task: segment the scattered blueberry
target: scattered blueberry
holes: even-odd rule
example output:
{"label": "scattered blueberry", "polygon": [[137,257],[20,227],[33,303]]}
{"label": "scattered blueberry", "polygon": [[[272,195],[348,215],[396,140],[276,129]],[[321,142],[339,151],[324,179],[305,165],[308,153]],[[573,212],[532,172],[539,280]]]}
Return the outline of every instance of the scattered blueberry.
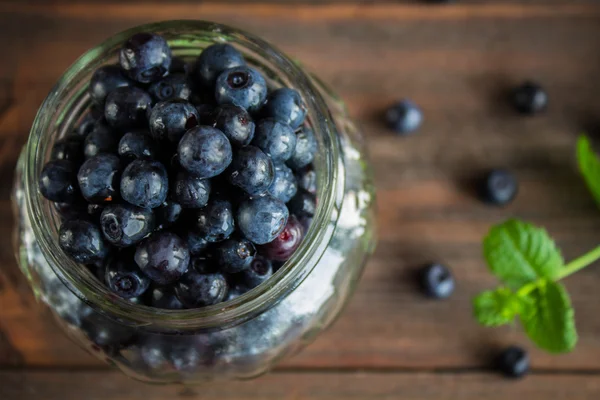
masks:
{"label": "scattered blueberry", "polygon": [[114,153],[117,149],[119,141],[119,135],[108,126],[103,121],[99,121],[94,127],[93,131],[85,138],[83,149],[86,158],[90,158],[102,153]]}
{"label": "scattered blueberry", "polygon": [[184,306],[175,294],[173,290],[163,287],[156,287],[151,290],[150,302],[153,307],[162,309],[177,310],[185,308]]}
{"label": "scattered blueberry", "polygon": [[267,101],[263,109],[264,116],[276,118],[275,119],[291,126],[291,128],[296,129],[303,123],[306,116],[307,109],[300,95],[296,90],[289,88],[279,88],[268,95]]}
{"label": "scattered blueberry", "polygon": [[312,129],[304,128],[296,134],[296,143],[295,148],[291,156],[287,161],[287,165],[291,167],[292,169],[297,170],[305,167],[312,163],[316,154],[318,145]]}
{"label": "scattered blueberry", "polygon": [[89,90],[91,98],[100,106],[104,106],[105,101],[108,94],[117,88],[122,87],[131,86],[132,82],[123,75],[121,68],[117,65],[108,65],[99,68],[95,71],[90,81]]}
{"label": "scattered blueberry", "polygon": [[248,240],[240,238],[232,238],[221,242],[215,251],[215,258],[221,271],[227,273],[237,273],[249,267],[256,253],[255,246]]}
{"label": "scattered blueberry", "polygon": [[134,261],[132,252],[128,251],[120,252],[120,253],[107,264],[105,272],[105,281],[109,289],[121,297],[128,299],[134,298],[142,295],[147,290],[150,285],[151,280],[147,276],[143,274]]}
{"label": "scattered blueberry", "polygon": [[267,195],[245,200],[240,205],[237,212],[237,222],[240,229],[246,238],[257,244],[265,244],[274,240],[283,230],[286,226],[289,214],[287,207],[282,201]]}
{"label": "scattered blueberry", "polygon": [[503,169],[493,169],[486,175],[481,184],[480,192],[483,200],[490,204],[502,206],[510,203],[515,197],[518,191],[518,182],[515,176],[510,171]]}
{"label": "scattered blueberry", "polygon": [[208,126],[199,126],[186,132],[179,143],[178,150],[178,159],[181,166],[192,174],[202,178],[210,178],[220,174],[228,167],[232,160],[232,149],[229,141],[225,135],[219,130]]}
{"label": "scattered blueberry", "polygon": [[191,268],[177,283],[175,287],[175,292],[179,300],[186,306],[190,308],[202,307],[212,305],[221,302],[225,297],[228,290],[227,282],[224,276],[219,273],[201,274]]}
{"label": "scattered blueberry", "polygon": [[421,281],[422,286],[426,294],[431,297],[439,299],[447,298],[453,293],[455,286],[455,281],[449,269],[443,265],[435,263],[427,266],[422,270]]}
{"label": "scattered blueberry", "polygon": [[408,100],[403,100],[389,107],[386,113],[386,122],[390,128],[400,134],[408,134],[417,130],[421,125],[423,118],[422,112],[415,104]]}
{"label": "scattered blueberry", "polygon": [[156,141],[161,142],[169,141],[175,144],[179,143],[183,135],[189,130],[198,125],[199,117],[197,110],[192,104],[178,99],[161,102],[155,105],[152,109],[149,116],[149,125],[151,134]]}
{"label": "scattered blueberry", "polygon": [[299,189],[294,197],[289,201],[287,205],[291,213],[295,215],[300,218],[303,217],[314,217],[316,210],[316,199],[314,195],[307,191],[303,189]]}
{"label": "scattered blueberry", "polygon": [[274,168],[274,179],[267,192],[274,197],[286,203],[296,194],[298,188],[297,185],[297,179],[292,170],[284,164],[276,164]]}
{"label": "scattered blueberry", "polygon": [[77,184],[76,171],[75,167],[72,162],[65,160],[57,160],[48,162],[43,168],[38,183],[40,193],[49,200],[56,202],[73,203],[79,196],[79,189]]}
{"label": "scattered blueberry", "polygon": [[160,284],[168,284],[176,281],[187,271],[190,259],[190,255],[185,242],[178,236],[170,232],[162,231],[153,234],[138,245],[135,254],[135,262],[144,273],[152,280]]}
{"label": "scattered blueberry", "polygon": [[160,102],[177,99],[186,100],[190,100],[192,89],[187,77],[184,74],[176,73],[167,76],[159,81],[154,83],[148,88],[148,92],[156,102]]}
{"label": "scattered blueberry", "polygon": [[169,46],[165,39],[158,35],[150,33],[139,33],[132,36],[123,46],[119,55],[120,66],[131,79],[141,83],[149,83],[155,81],[168,74],[171,62],[171,51]]}
{"label": "scattered blueberry", "polygon": [[521,378],[528,372],[530,364],[529,357],[525,350],[516,346],[511,346],[504,350],[499,356],[497,360],[498,368],[505,376],[513,378]]}
{"label": "scattered blueberry", "polygon": [[247,111],[243,108],[230,104],[225,104],[218,107],[212,112],[211,116],[214,126],[215,127],[223,132],[234,146],[240,147],[248,145],[253,140],[255,129],[255,125]]}
{"label": "scattered blueberry", "polygon": [[261,253],[270,259],[276,261],[287,261],[299,246],[304,236],[304,228],[298,219],[293,215],[291,215],[288,220],[286,225],[282,232],[271,242],[261,246],[260,251]]}
{"label": "scattered blueberry", "polygon": [[159,229],[163,229],[168,227],[172,225],[177,222],[182,212],[182,208],[180,204],[175,201],[171,199],[167,198],[167,200],[160,206],[154,210],[155,215],[156,219],[156,224]]}
{"label": "scattered blueberry", "polygon": [[547,108],[548,102],[548,95],[542,87],[536,83],[532,82],[526,82],[513,90],[512,95],[512,104],[519,113],[527,115],[533,115],[542,112]]}
{"label": "scattered blueberry", "polygon": [[120,190],[122,198],[130,204],[146,208],[155,208],[160,206],[166,199],[168,191],[168,175],[166,169],[160,162],[149,159],[136,159],[127,166],[123,172],[120,185]]}
{"label": "scattered blueberry", "polygon": [[116,129],[123,131],[139,128],[144,128],[147,124],[147,114],[148,110],[151,106],[152,100],[149,94],[140,88],[134,87],[120,87],[109,93],[106,100],[104,116],[109,125]]}
{"label": "scattered blueberry", "polygon": [[137,158],[156,158],[158,155],[158,150],[156,144],[146,131],[131,131],[133,132],[128,132],[122,136],[118,144],[118,153],[121,158],[126,161],[132,161]]}
{"label": "scattered blueberry", "polygon": [[271,185],[274,179],[274,166],[272,161],[266,154],[256,147],[252,146],[247,146],[238,150],[235,155],[228,171],[228,177],[231,184],[241,188],[250,195],[259,195],[265,193]]}
{"label": "scattered blueberry", "polygon": [[234,217],[232,204],[226,200],[215,198],[210,201],[205,207],[197,211],[195,215],[194,227],[197,232],[204,236],[208,242],[219,242],[228,238],[234,232]]}
{"label": "scattered blueberry", "polygon": [[58,140],[53,146],[50,158],[52,160],[66,160],[71,162],[75,165],[79,165],[83,160],[83,149],[82,142],[80,138],[72,137],[68,137]]}
{"label": "scattered blueberry", "polygon": [[232,46],[228,44],[213,44],[202,51],[196,63],[196,77],[201,85],[208,87],[213,86],[217,78],[224,70],[245,65],[244,59],[241,53]]}
{"label": "scattered blueberry", "polygon": [[172,184],[172,197],[184,208],[200,208],[205,206],[208,201],[211,187],[209,180],[200,178],[182,170],[178,172]]}
{"label": "scattered blueberry", "polygon": [[78,171],[77,178],[82,195],[89,203],[106,203],[114,201],[119,196],[119,183],[121,168],[121,163],[118,157],[112,154],[99,154],[85,161]]}
{"label": "scattered blueberry", "polygon": [[86,220],[67,220],[61,226],[59,232],[59,244],[61,248],[70,258],[79,263],[90,264],[104,260],[108,254],[108,247],[105,243],[101,233],[96,225]]}
{"label": "scattered blueberry", "polygon": [[215,97],[218,104],[233,104],[243,108],[250,112],[256,112],[262,106],[265,101],[267,93],[267,88],[265,80],[259,72],[247,66],[239,66],[223,71],[217,79],[215,89]]}
{"label": "scattered blueberry", "polygon": [[105,240],[117,247],[126,247],[137,243],[152,232],[155,224],[155,220],[154,215],[150,209],[140,208],[127,204],[115,204],[106,206],[103,210],[100,217],[100,224]]}
{"label": "scattered blueberry", "polygon": [[253,144],[262,150],[265,154],[269,155],[274,163],[287,161],[295,151],[297,139],[293,129],[288,125],[271,118],[267,118],[259,121],[256,128]]}
{"label": "scattered blueberry", "polygon": [[244,270],[240,273],[238,279],[243,286],[249,289],[255,288],[273,275],[273,269],[272,262],[268,259],[260,255],[256,255],[250,264],[250,267]]}

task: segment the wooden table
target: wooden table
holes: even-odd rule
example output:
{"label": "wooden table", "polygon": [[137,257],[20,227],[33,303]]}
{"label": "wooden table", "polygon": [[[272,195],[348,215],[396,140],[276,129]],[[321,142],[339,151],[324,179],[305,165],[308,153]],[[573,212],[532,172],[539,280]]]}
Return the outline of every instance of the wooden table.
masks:
{"label": "wooden table", "polygon": [[[558,241],[567,260],[597,245],[600,237],[600,214],[575,170],[574,145],[577,133],[600,122],[600,3],[595,0],[466,0],[454,5],[434,5],[415,2],[315,1],[213,2],[187,1],[155,3],[140,1],[93,0],[15,1],[0,2],[0,178],[1,190],[0,257],[0,400],[72,399],[163,400],[178,396],[202,399],[597,399],[600,395],[600,272],[596,266],[577,274],[566,281],[575,306],[580,339],[577,349],[568,355],[552,356],[534,349],[518,327],[482,329],[472,320],[470,302],[476,293],[496,284],[482,262],[480,241],[491,225],[513,215],[545,226]],[[144,22],[180,18],[208,19],[234,25],[266,38],[297,58],[336,88],[366,132],[375,168],[379,209],[379,245],[349,306],[333,327],[297,356],[285,362],[272,373],[255,381],[187,388],[146,386],[129,380],[75,347],[44,314],[37,312],[32,295],[18,272],[9,238],[12,220],[8,194],[17,155],[27,136],[36,109],[60,74],[84,50],[121,30]],[[505,209],[486,207],[474,197],[469,183],[484,170],[496,166],[512,168],[520,178],[521,190],[515,202]],[[548,90],[551,104],[547,114],[532,118],[516,116],[502,96],[507,89],[527,78],[538,79]],[[414,272],[431,259],[445,262],[453,269],[459,285],[448,301],[425,300],[415,285]],[[406,96],[424,108],[425,122],[418,135],[399,138],[381,126],[381,113],[388,104]],[[519,382],[505,380],[489,369],[491,355],[510,343],[530,348],[533,366],[530,376]]]}

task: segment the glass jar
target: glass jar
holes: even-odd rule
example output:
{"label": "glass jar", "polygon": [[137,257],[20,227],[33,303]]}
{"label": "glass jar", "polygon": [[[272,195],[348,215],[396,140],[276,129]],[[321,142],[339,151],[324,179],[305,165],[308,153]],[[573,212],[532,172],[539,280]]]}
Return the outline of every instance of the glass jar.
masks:
{"label": "glass jar", "polygon": [[[194,21],[171,21],[137,27],[117,35],[85,54],[65,72],[43,103],[35,119],[28,142],[18,161],[13,197],[16,217],[15,247],[19,264],[40,303],[49,309],[62,329],[85,349],[137,379],[157,383],[192,383],[215,379],[248,378],[262,374],[284,357],[298,350],[331,324],[353,292],[367,258],[372,253],[375,243],[374,187],[361,136],[349,118],[342,102],[320,82],[303,71],[296,63],[264,41],[241,31],[213,23]],[[263,73],[271,85],[292,87],[299,91],[308,108],[307,119],[317,137],[319,148],[315,161],[318,185],[318,205],[313,222],[301,246],[270,280],[245,294],[223,303],[198,309],[164,310],[133,303],[116,296],[101,284],[85,266],[76,264],[64,255],[57,242],[60,219],[51,203],[42,198],[37,189],[37,179],[55,141],[70,131],[90,107],[87,85],[93,72],[102,65],[115,63],[120,46],[131,34],[149,30],[162,35],[170,42],[174,55],[190,59],[197,57],[204,47],[216,42],[228,42],[240,50],[251,65]]]}

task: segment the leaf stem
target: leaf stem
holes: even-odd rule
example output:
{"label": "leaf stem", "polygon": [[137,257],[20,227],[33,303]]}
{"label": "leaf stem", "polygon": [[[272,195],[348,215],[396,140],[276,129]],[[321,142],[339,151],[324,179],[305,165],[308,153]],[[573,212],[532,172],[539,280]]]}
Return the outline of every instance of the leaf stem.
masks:
{"label": "leaf stem", "polygon": [[600,258],[600,245],[592,250],[585,254],[573,260],[564,267],[555,278],[556,281],[560,280],[586,267],[592,263]]}

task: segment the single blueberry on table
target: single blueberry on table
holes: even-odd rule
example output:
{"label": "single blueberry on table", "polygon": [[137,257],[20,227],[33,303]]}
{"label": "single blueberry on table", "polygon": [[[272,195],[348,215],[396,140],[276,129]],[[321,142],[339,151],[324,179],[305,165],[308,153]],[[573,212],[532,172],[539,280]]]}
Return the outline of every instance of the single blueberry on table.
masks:
{"label": "single blueberry on table", "polygon": [[241,53],[231,45],[225,44],[214,44],[204,49],[198,58],[195,69],[195,76],[199,83],[206,87],[212,87],[216,79],[224,70],[245,65],[245,61]]}
{"label": "single blueberry on table", "polygon": [[39,177],[38,186],[41,194],[47,199],[55,202],[68,203],[74,203],[79,197],[79,191],[76,174],[77,170],[71,161],[65,160],[55,160],[47,163],[43,168]]}
{"label": "single blueberry on table", "polygon": [[186,101],[177,99],[158,103],[152,109],[149,116],[149,125],[152,136],[156,141],[161,142],[169,141],[177,145],[185,133],[192,128],[198,126],[199,116],[195,107]]}
{"label": "single blueberry on table", "polygon": [[247,145],[252,141],[255,131],[255,125],[251,117],[245,109],[231,104],[225,104],[216,108],[211,115],[212,125],[223,132],[230,141],[233,146],[241,147]]}
{"label": "single blueberry on table", "polygon": [[156,34],[148,33],[139,33],[134,35],[126,41],[120,51],[119,56],[120,65],[130,79],[134,80],[140,83],[149,83],[157,80],[168,74],[172,57],[170,47],[164,38]]}
{"label": "single blueberry on table", "polygon": [[273,163],[270,157],[268,156],[258,148],[253,146],[245,146],[237,151],[232,161],[231,166],[227,172],[227,176],[231,184],[242,189],[251,196],[259,195],[265,193],[269,188],[273,182],[275,173]]}
{"label": "single blueberry on table", "polygon": [[274,240],[283,230],[287,224],[289,213],[287,207],[281,200],[265,195],[266,196],[247,199],[240,204],[238,208],[236,221],[241,231],[246,238],[257,244],[265,244]]}
{"label": "single blueberry on table", "polygon": [[166,101],[175,99],[188,100],[190,99],[192,92],[192,88],[186,76],[181,73],[177,73],[166,76],[159,81],[154,83],[148,88],[148,92],[156,102]]}
{"label": "single blueberry on table", "polygon": [[499,355],[497,361],[497,366],[504,375],[511,378],[521,378],[528,372],[530,364],[528,353],[522,348],[515,346],[510,346]]}
{"label": "single blueberry on table", "polygon": [[186,243],[180,237],[173,233],[165,231],[161,231],[153,234],[138,245],[135,254],[135,261],[138,266],[149,278],[158,283],[163,285],[172,283],[176,281],[187,271],[189,266],[190,256]]}
{"label": "single blueberry on table", "polygon": [[296,194],[287,204],[288,207],[291,213],[295,215],[299,218],[306,217],[314,217],[316,210],[316,197],[309,192],[303,189],[299,189]]}
{"label": "single blueberry on table", "polygon": [[206,205],[208,201],[211,189],[210,181],[207,179],[203,179],[193,175],[181,169],[176,175],[171,188],[173,198],[184,208],[200,208]]}
{"label": "single blueberry on table", "polygon": [[117,247],[127,247],[137,243],[151,233],[155,225],[155,218],[153,212],[149,209],[136,207],[129,204],[115,204],[106,206],[103,210],[100,217],[100,224],[105,240]]}
{"label": "single blueberry on table", "polygon": [[295,148],[291,156],[286,163],[289,166],[296,171],[309,165],[314,159],[318,146],[313,130],[308,128],[302,128],[302,130],[296,134],[296,143]]}
{"label": "single blueberry on table", "polygon": [[57,141],[53,146],[50,158],[52,160],[66,160],[71,162],[75,165],[79,165],[84,160],[82,140],[76,137],[67,137]]}
{"label": "single blueberry on table", "polygon": [[162,205],[153,210],[156,218],[156,225],[158,229],[163,229],[172,225],[177,222],[182,212],[182,208],[180,204],[172,199],[168,198]]}
{"label": "single blueberry on table", "polygon": [[232,204],[228,200],[213,198],[206,206],[195,213],[194,228],[197,232],[204,236],[207,241],[212,243],[222,241],[228,238],[234,232],[234,216]]}
{"label": "single blueberry on table", "polygon": [[481,183],[480,194],[483,200],[487,203],[500,206],[509,204],[516,196],[518,192],[518,182],[515,176],[510,171],[503,169],[493,169],[487,173]]}
{"label": "single blueberry on table", "polygon": [[156,158],[159,154],[158,147],[147,131],[132,131],[124,134],[119,141],[117,150],[120,157],[126,161],[132,161],[138,158]]}
{"label": "single blueberry on table", "polygon": [[304,121],[307,112],[307,108],[298,92],[294,89],[284,87],[275,90],[270,93],[267,98],[267,101],[262,110],[264,116],[268,117],[272,117],[279,121],[289,125],[294,129],[297,129]]}
{"label": "single blueberry on table", "polygon": [[205,239],[203,235],[191,230],[189,230],[184,233],[182,237],[188,248],[191,255],[194,256],[198,256],[202,254],[206,250],[210,243]]}
{"label": "single blueberry on table", "polygon": [[455,286],[455,281],[450,271],[446,266],[436,263],[426,266],[421,272],[421,284],[423,289],[427,295],[433,298],[442,299],[449,297],[453,293]]}
{"label": "single blueberry on table", "polygon": [[151,106],[152,100],[149,94],[140,88],[134,87],[120,87],[108,94],[105,104],[104,115],[109,125],[116,129],[123,131],[139,128],[144,128],[147,124],[147,113]]}
{"label": "single blueberry on table", "polygon": [[275,261],[287,261],[295,251],[296,251],[304,237],[304,228],[299,220],[293,215],[291,215],[288,220],[286,225],[282,232],[272,241],[260,247],[259,251],[268,258]]}
{"label": "single blueberry on table", "polygon": [[230,238],[220,243],[216,249],[214,256],[219,269],[225,273],[238,273],[249,267],[256,253],[256,247],[249,241],[242,238]]}
{"label": "single blueberry on table", "polygon": [[160,162],[149,159],[136,159],[129,164],[123,172],[120,185],[121,197],[130,204],[140,207],[149,208],[155,208],[160,206],[166,199],[169,186],[167,170]]}
{"label": "single blueberry on table", "polygon": [[262,150],[265,154],[269,155],[274,163],[287,161],[295,152],[297,139],[293,129],[287,124],[271,118],[266,118],[261,120],[257,124],[253,144]]}
{"label": "single blueberry on table", "polygon": [[532,82],[526,82],[521,85],[512,91],[512,102],[515,109],[520,113],[526,115],[533,115],[542,112],[547,108],[548,102],[548,96],[546,92],[539,84]]}
{"label": "single blueberry on table", "polygon": [[239,273],[236,279],[239,280],[240,284],[249,289],[255,288],[273,275],[273,268],[272,263],[269,259],[257,254],[251,262],[250,267]]}
{"label": "single blueberry on table", "polygon": [[408,100],[403,100],[391,106],[386,112],[386,121],[389,128],[403,135],[411,133],[417,130],[420,126],[423,119],[423,115],[420,109],[412,102]]}
{"label": "single blueberry on table", "polygon": [[307,167],[297,172],[297,182],[299,187],[314,195],[316,194],[317,190],[317,183],[318,177],[316,171],[311,167]]}
{"label": "single blueberry on table", "polygon": [[295,196],[298,188],[297,179],[292,170],[284,164],[276,164],[274,169],[275,173],[273,182],[267,192],[274,197],[286,203]]}
{"label": "single blueberry on table", "polygon": [[118,157],[112,154],[99,154],[85,161],[78,171],[77,178],[82,195],[89,203],[106,203],[114,201],[118,197],[119,191],[119,182],[121,170],[121,163]]}
{"label": "single blueberry on table", "polygon": [[90,95],[93,101],[100,106],[104,106],[105,101],[108,94],[117,88],[134,85],[132,81],[125,77],[120,67],[116,65],[107,65],[99,68],[94,72],[90,81],[89,90]]}
{"label": "single blueberry on table", "polygon": [[179,300],[186,306],[190,308],[195,308],[207,306],[222,302],[226,295],[228,290],[227,281],[223,274],[219,273],[202,274],[191,268],[175,285],[175,292]]}
{"label": "single blueberry on table", "polygon": [[215,99],[219,105],[228,104],[233,104],[243,108],[250,112],[254,112],[258,111],[265,101],[267,93],[267,88],[265,80],[259,72],[252,68],[245,66],[240,66],[223,71],[217,79],[215,87]]}
{"label": "single blueberry on table", "polygon": [[116,132],[103,121],[100,121],[95,124],[93,131],[87,135],[84,141],[83,150],[86,158],[90,158],[102,153],[115,153],[121,136]]}
{"label": "single blueberry on table", "polygon": [[59,232],[59,244],[62,250],[72,259],[77,263],[90,264],[104,260],[107,257],[109,248],[106,244],[98,227],[91,222],[84,220],[67,220],[61,226]]}
{"label": "single blueberry on table", "polygon": [[133,252],[129,251],[122,251],[111,259],[108,263],[105,270],[105,276],[104,281],[110,290],[123,298],[129,299],[141,296],[149,288],[151,281],[137,266],[133,258]]}
{"label": "single blueberry on table", "polygon": [[185,307],[177,297],[172,289],[164,287],[156,287],[151,289],[150,303],[152,307],[163,309],[176,310],[182,309]]}
{"label": "single blueberry on table", "polygon": [[178,160],[181,166],[190,173],[201,178],[210,178],[220,174],[228,167],[232,160],[232,150],[230,142],[224,134],[218,129],[207,126],[199,126],[186,132],[179,143],[178,148]]}

